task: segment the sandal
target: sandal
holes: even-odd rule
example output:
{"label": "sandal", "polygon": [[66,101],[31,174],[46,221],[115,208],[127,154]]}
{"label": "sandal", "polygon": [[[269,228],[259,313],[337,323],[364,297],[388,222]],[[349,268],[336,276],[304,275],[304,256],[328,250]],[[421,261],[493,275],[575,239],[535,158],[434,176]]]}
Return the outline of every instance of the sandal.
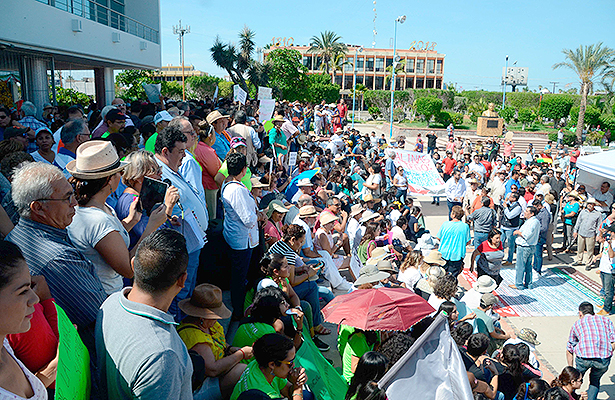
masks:
{"label": "sandal", "polygon": [[331,330],[321,325],[314,327],[314,332],[319,335],[327,335],[331,334]]}

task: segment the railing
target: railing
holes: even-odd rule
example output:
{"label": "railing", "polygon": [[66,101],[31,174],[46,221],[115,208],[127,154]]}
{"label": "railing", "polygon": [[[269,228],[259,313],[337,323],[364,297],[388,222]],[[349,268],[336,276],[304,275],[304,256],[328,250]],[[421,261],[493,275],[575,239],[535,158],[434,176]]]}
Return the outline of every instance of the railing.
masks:
{"label": "railing", "polygon": [[126,32],[154,43],[159,44],[159,33],[158,31],[119,12],[90,0],[37,0],[37,1],[70,13],[99,23]]}

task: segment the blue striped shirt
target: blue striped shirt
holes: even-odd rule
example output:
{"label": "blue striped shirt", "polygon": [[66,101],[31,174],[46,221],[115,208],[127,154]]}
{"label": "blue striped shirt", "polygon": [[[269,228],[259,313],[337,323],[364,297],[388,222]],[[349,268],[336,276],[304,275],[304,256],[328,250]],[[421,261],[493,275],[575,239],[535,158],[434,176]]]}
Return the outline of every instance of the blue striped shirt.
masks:
{"label": "blue striped shirt", "polygon": [[66,231],[22,217],[17,225],[6,238],[21,248],[32,275],[43,275],[57,304],[63,308],[71,321],[79,327],[87,327],[96,321],[97,313],[107,296],[95,272],[93,264],[82,255],[72,244]]}

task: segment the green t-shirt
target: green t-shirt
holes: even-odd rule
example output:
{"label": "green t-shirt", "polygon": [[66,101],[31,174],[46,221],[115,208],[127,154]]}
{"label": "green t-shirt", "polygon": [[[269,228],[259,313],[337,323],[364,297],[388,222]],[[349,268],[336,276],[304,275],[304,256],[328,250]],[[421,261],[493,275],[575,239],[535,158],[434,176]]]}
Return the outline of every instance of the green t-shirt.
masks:
{"label": "green t-shirt", "polygon": [[273,326],[265,323],[256,322],[254,323],[247,323],[240,325],[233,339],[232,346],[237,347],[252,346],[256,340],[267,334],[272,333],[276,333]]}
{"label": "green t-shirt", "polygon": [[258,365],[259,364],[255,360],[250,363],[242,374],[233,391],[230,400],[235,400],[244,392],[252,389],[256,389],[263,392],[273,399],[283,398],[281,391],[287,384],[287,380],[278,377],[274,377],[271,383],[268,382]]}
{"label": "green t-shirt", "polygon": [[145,144],[145,150],[155,153],[155,144],[158,134],[157,132],[156,132],[149,137]]}
{"label": "green t-shirt", "polygon": [[495,331],[493,319],[489,316],[483,311],[479,309],[474,309],[472,310],[476,315],[476,326],[479,333],[483,333],[489,336],[491,332]]}
{"label": "green t-shirt", "polygon": [[284,150],[278,147],[274,148],[273,144],[276,143],[285,146],[287,146],[287,141],[284,132],[280,129],[278,134],[275,127],[269,131],[269,142],[274,150],[276,154],[287,154],[288,150],[288,148]]}
{"label": "green t-shirt", "polygon": [[[249,168],[247,168],[247,171],[241,181],[247,188],[250,192],[252,188],[251,180],[252,174]],[[227,163],[228,162],[224,161],[221,166],[221,167],[218,172],[224,175],[224,177],[228,177],[228,170]]]}
{"label": "green t-shirt", "polygon": [[108,131],[104,133],[103,134],[101,137],[102,139],[107,138],[110,134],[110,132]]}
{"label": "green t-shirt", "polygon": [[342,357],[342,368],[343,376],[349,384],[354,374],[351,370],[352,362],[352,356],[359,358],[367,352],[372,350],[373,347],[369,345],[363,332],[356,332],[349,337],[348,341],[343,350]]}

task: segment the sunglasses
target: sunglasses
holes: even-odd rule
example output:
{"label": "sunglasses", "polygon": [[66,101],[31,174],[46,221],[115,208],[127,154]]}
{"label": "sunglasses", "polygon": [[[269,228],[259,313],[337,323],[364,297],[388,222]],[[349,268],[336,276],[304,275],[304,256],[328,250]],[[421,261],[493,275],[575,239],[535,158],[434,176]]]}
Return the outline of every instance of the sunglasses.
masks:
{"label": "sunglasses", "polygon": [[283,360],[279,362],[282,364],[284,364],[289,366],[289,367],[294,365],[294,359],[293,359],[289,361],[285,361]]}

